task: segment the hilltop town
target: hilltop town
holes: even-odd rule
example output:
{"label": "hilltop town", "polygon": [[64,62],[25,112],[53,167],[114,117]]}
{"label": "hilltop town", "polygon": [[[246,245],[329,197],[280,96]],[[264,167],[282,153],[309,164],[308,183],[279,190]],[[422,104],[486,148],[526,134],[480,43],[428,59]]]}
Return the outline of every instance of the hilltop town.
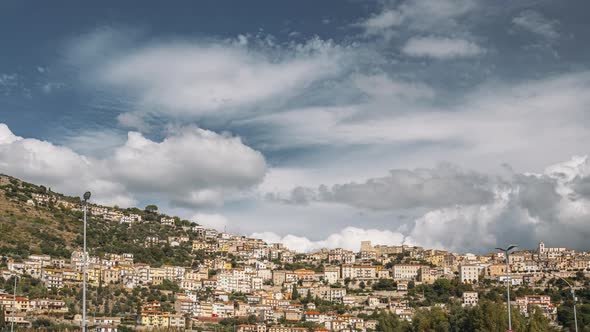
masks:
{"label": "hilltop town", "polygon": [[[89,326],[95,331],[118,331],[158,329],[253,332],[354,331],[424,331],[469,330],[469,326],[479,326],[481,331],[493,330],[504,322],[505,288],[508,277],[504,253],[495,251],[485,255],[465,254],[405,245],[389,246],[363,241],[358,252],[335,248],[306,253],[294,252],[280,244],[214,230],[179,218],[159,213],[154,205],[141,209],[127,209],[89,204],[88,297]],[[14,324],[23,328],[52,327],[56,329],[80,326],[82,267],[84,256],[76,233],[80,229],[83,206],[79,199],[51,192],[48,188],[29,184],[7,176],[0,176],[0,194],[3,198],[0,214],[0,223],[4,233],[1,247],[0,284],[1,325]],[[508,265],[516,330],[547,331],[572,327],[572,301],[567,281],[577,291],[579,304],[589,302],[590,254],[562,247],[551,247],[541,242],[537,248],[519,249],[509,256]],[[24,225],[43,230],[31,238],[11,240],[9,230]],[[590,318],[580,314],[579,320]]]}

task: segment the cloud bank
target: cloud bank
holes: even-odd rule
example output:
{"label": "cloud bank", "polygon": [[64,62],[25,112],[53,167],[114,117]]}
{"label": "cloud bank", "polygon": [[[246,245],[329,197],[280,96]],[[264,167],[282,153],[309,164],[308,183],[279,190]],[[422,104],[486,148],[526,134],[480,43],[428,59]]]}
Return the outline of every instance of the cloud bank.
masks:
{"label": "cloud bank", "polygon": [[262,239],[268,243],[282,243],[288,248],[302,252],[308,252],[323,248],[345,248],[343,249],[358,251],[360,247],[360,242],[364,240],[372,240],[375,244],[400,245],[405,243],[404,235],[398,232],[385,230],[369,229],[363,229],[355,227],[346,227],[340,232],[333,234],[322,240],[314,241],[302,236],[288,235],[282,237],[274,233],[270,232],[252,233],[251,237]]}
{"label": "cloud bank", "polygon": [[174,205],[193,206],[220,206],[226,194],[252,187],[262,180],[266,172],[266,163],[262,154],[244,145],[239,138],[215,133],[195,127],[184,127],[171,130],[162,142],[153,141],[136,132],[129,132],[124,144],[115,148],[112,153],[103,158],[98,158],[82,155],[66,147],[55,145],[49,142],[30,138],[24,138],[14,135],[5,124],[0,124],[0,171],[27,181],[48,185],[54,189],[72,195],[77,195],[85,190],[89,190],[95,193],[95,200],[100,203],[127,206],[135,204],[139,195],[162,194]]}
{"label": "cloud bank", "polygon": [[283,202],[293,204],[315,204],[313,200],[337,203],[370,210],[388,209],[393,211],[403,208],[415,208],[415,217],[399,227],[397,232],[350,227],[319,240],[311,240],[305,237],[291,235],[281,236],[271,233],[257,233],[253,234],[274,242],[278,241],[295,250],[304,251],[314,250],[323,247],[341,247],[357,250],[361,240],[372,240],[376,243],[398,244],[405,243],[455,251],[487,252],[497,246],[509,243],[516,243],[525,248],[533,248],[539,241],[565,243],[574,248],[584,248],[590,232],[586,224],[590,209],[590,198],[585,191],[590,173],[590,158],[576,156],[570,160],[547,167],[543,173],[517,173],[508,178],[461,172],[437,169],[416,171],[394,171],[389,178],[369,180],[362,184],[354,184],[353,188],[363,194],[346,196],[337,200],[333,191],[341,190],[342,185],[334,185],[331,194],[322,193],[324,189],[296,188]]}
{"label": "cloud bank", "polygon": [[384,177],[368,179],[363,183],[356,183],[336,184],[329,188],[323,185],[316,189],[301,187],[294,188],[287,197],[270,193],[267,198],[289,203],[301,204],[313,201],[320,201],[340,203],[360,208],[373,209],[385,209],[434,208],[459,204],[471,205],[490,202],[493,198],[493,180],[486,176],[473,172],[466,172],[448,164],[443,164],[434,169],[425,169],[407,170],[399,169],[390,171],[389,175]]}

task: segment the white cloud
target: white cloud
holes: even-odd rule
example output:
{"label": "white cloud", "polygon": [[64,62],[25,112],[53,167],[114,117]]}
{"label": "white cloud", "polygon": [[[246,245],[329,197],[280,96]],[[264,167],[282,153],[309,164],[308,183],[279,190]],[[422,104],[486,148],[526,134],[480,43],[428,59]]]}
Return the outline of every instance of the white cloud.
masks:
{"label": "white cloud", "polygon": [[[276,148],[327,145],[335,146],[372,145],[405,146],[426,141],[433,149],[405,151],[404,159],[413,158],[415,167],[446,160],[463,166],[488,168],[506,162],[520,170],[539,170],[539,166],[565,159],[586,149],[584,142],[590,139],[590,133],[587,129],[586,105],[590,102],[590,72],[580,72],[511,84],[504,82],[482,85],[452,104],[422,105],[418,102],[399,104],[401,98],[394,95],[387,104],[379,97],[362,104],[342,106],[301,108],[251,119],[246,124],[277,128],[271,144]],[[375,95],[379,95],[379,91],[387,91],[387,83],[383,87],[375,86]]]}
{"label": "white cloud", "polygon": [[[499,198],[495,203],[488,205],[456,206],[429,211],[415,221],[415,225],[408,237],[418,244],[430,248],[442,248],[457,252],[466,251],[485,251],[487,247],[490,250],[503,241],[511,241],[507,239],[500,239],[496,236],[501,229],[497,228],[497,222],[507,207],[508,203],[506,199]],[[518,217],[527,217],[525,212]]]}
{"label": "white cloud", "polygon": [[263,155],[244,145],[239,138],[219,135],[213,132],[193,127],[176,128],[161,142],[154,142],[135,132],[130,132],[126,143],[115,150],[112,157],[108,159],[107,165],[113,177],[119,181],[126,183],[127,187],[134,191],[158,192],[168,194],[173,202],[185,205],[221,205],[224,191],[247,188],[256,184],[264,177],[266,167]]}
{"label": "white cloud", "polygon": [[549,39],[554,39],[559,37],[559,33],[557,28],[558,22],[554,20],[550,20],[545,17],[540,13],[536,11],[532,10],[527,10],[522,12],[512,20],[512,23],[518,27],[539,35]]}
{"label": "white cloud", "polygon": [[84,155],[103,158],[108,155],[111,155],[113,150],[121,146],[125,143],[127,137],[116,130],[98,130],[86,129],[86,130],[68,135],[62,139],[63,144],[78,153]]}
{"label": "white cloud", "polygon": [[323,248],[340,248],[357,251],[359,250],[361,241],[370,240],[375,244],[396,245],[400,245],[405,243],[404,235],[400,233],[387,230],[369,229],[365,229],[349,226],[336,233],[330,235],[322,240],[313,241],[306,237],[293,235],[280,236],[272,232],[253,233],[249,236],[256,238],[260,238],[269,243],[282,243],[288,248],[300,252],[308,252]]}
{"label": "white cloud", "polygon": [[117,116],[118,121],[121,126],[136,129],[142,131],[147,130],[148,126],[139,112],[129,112],[125,113],[122,113]]}
{"label": "white cloud", "polygon": [[455,58],[472,57],[484,53],[484,50],[474,43],[463,39],[454,38],[432,37],[413,37],[406,42],[402,49],[403,53],[410,56],[421,57],[426,57],[440,59],[448,59]]}
{"label": "white cloud", "polygon": [[1,74],[0,75],[0,93],[7,94],[8,94],[14,91],[18,86],[19,82],[19,78],[17,74],[11,74],[3,73]]}
{"label": "white cloud", "polygon": [[[590,213],[590,196],[576,191],[581,183],[584,187],[590,174],[590,158],[574,156],[571,160],[548,167],[541,173],[515,173],[509,178],[492,180],[489,187],[493,197],[480,201],[460,202],[438,208],[418,209],[409,210],[401,208],[395,198],[390,198],[389,208],[394,214],[385,216],[382,211],[366,211],[359,215],[345,207],[345,214],[355,214],[356,225],[371,223],[371,230],[346,226],[343,231],[331,231],[326,235],[325,227],[317,228],[309,235],[307,227],[298,231],[271,231],[252,234],[271,242],[281,242],[291,248],[302,251],[308,251],[326,247],[342,247],[357,251],[360,240],[371,240],[375,243],[392,244],[409,243],[430,248],[436,248],[462,252],[487,252],[500,245],[515,243],[524,248],[532,248],[540,241],[558,244],[566,243],[573,248],[584,248],[590,235],[590,229],[587,224],[587,217]],[[284,211],[313,210],[326,203],[312,201],[308,206],[284,205]],[[436,194],[440,199],[460,197],[469,191],[442,190]],[[380,213],[379,224],[387,226],[391,231],[376,231],[373,221]],[[400,195],[404,195],[403,189],[393,189]],[[406,214],[406,218],[395,217],[397,213]],[[359,205],[352,201],[347,203],[353,207]],[[304,220],[308,217],[303,213],[300,218]],[[421,197],[426,203],[430,198]]]}
{"label": "white cloud", "polygon": [[393,100],[412,101],[422,99],[432,99],[435,95],[435,90],[423,83],[408,82],[395,80],[388,77],[384,74],[377,74],[375,75],[356,75],[354,78],[354,85],[366,94],[376,99],[381,99],[386,98],[390,104]]}
{"label": "white cloud", "polygon": [[137,196],[157,194],[163,195],[173,203],[186,206],[221,205],[226,194],[249,188],[262,180],[266,171],[265,159],[260,153],[244,145],[239,138],[219,134],[194,127],[175,128],[162,142],[155,142],[136,132],[130,132],[124,144],[115,148],[113,152],[102,159],[84,156],[66,147],[58,146],[46,141],[15,136],[5,124],[0,124],[0,171],[36,183],[49,185],[56,190],[75,195],[86,190],[91,190],[98,202],[127,206],[135,204]]}
{"label": "white cloud", "polygon": [[355,25],[363,28],[366,35],[381,35],[386,38],[390,38],[396,30],[404,29],[418,31],[435,31],[439,32],[449,28],[456,28],[456,19],[477,8],[477,1],[471,0],[409,0],[407,1],[396,2],[394,6],[387,5],[379,12]]}
{"label": "white cloud", "polygon": [[39,184],[49,185],[54,191],[62,191],[69,194],[78,195],[89,189],[93,191],[96,201],[111,204],[118,204],[126,206],[132,205],[136,202],[126,191],[122,185],[97,175],[96,161],[79,154],[66,147],[58,146],[46,141],[19,137],[13,134],[5,124],[0,123],[0,172]]}
{"label": "white cloud", "polygon": [[366,35],[373,35],[382,34],[389,29],[393,27],[399,26],[403,21],[402,14],[395,10],[384,10],[360,23],[359,26],[364,27]]}
{"label": "white cloud", "polygon": [[[590,233],[586,220],[590,210],[590,199],[574,195],[574,191],[577,181],[590,173],[590,163],[587,157],[573,157],[571,160],[548,167],[543,174],[515,175],[510,184],[497,191],[495,200],[491,204],[464,206],[434,210],[417,219],[410,236],[416,243],[430,247],[442,247],[451,250],[471,250],[482,251],[489,250],[499,244],[516,243],[526,248],[532,247],[539,241],[549,241],[553,243],[567,243],[570,247],[583,248]],[[451,235],[447,230],[453,230]]]}
{"label": "white cloud", "polygon": [[[101,30],[92,34],[88,39],[74,42],[70,53],[71,61],[79,65],[88,80],[128,96],[137,105],[133,116],[122,115],[118,118],[124,125],[137,127],[138,117],[147,113],[181,116],[219,115],[223,113],[242,112],[265,103],[281,103],[295,96],[311,84],[339,73],[340,69],[339,61],[344,50],[330,42],[314,38],[303,44],[292,44],[280,48],[250,41],[247,36],[240,35],[236,41],[205,40],[152,43],[124,47],[118,39],[124,38],[108,30]],[[106,55],[102,57],[95,57],[95,52]]]}
{"label": "white cloud", "polygon": [[11,144],[21,139],[21,138],[16,136],[11,132],[6,124],[2,123],[0,125],[0,143],[5,144]]}
{"label": "white cloud", "polygon": [[400,6],[406,14],[406,15],[416,17],[421,17],[425,20],[431,17],[435,17],[436,19],[451,18],[463,15],[474,9],[478,5],[478,1],[470,0],[410,0],[402,3]]}
{"label": "white cloud", "polygon": [[15,74],[8,74],[4,73],[0,75],[0,86],[14,86],[17,84],[18,76]]}
{"label": "white cloud", "polygon": [[213,228],[219,231],[224,231],[228,223],[228,221],[226,217],[222,215],[218,214],[197,213],[190,219],[202,226]]}
{"label": "white cloud", "polygon": [[55,91],[56,90],[63,88],[65,85],[65,84],[57,82],[49,82],[42,85],[41,89],[45,94],[49,94]]}

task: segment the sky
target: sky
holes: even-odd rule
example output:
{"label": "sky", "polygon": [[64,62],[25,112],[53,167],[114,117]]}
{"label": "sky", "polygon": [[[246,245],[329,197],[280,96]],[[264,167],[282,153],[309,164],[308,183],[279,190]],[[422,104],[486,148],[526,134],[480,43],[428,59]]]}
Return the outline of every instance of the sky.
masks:
{"label": "sky", "polygon": [[33,2],[7,0],[0,3],[0,172],[77,196],[90,189],[94,202],[123,207],[156,204],[161,211],[228,232],[258,237],[304,252],[326,247],[358,250],[361,239],[389,245],[409,244],[461,252],[485,253],[500,245],[513,244],[532,249],[540,242],[587,251],[590,232],[590,165],[589,159],[590,55],[588,11],[590,3],[582,0],[562,1],[407,0],[385,1],[335,0],[313,1],[103,1],[89,4],[72,1]]}

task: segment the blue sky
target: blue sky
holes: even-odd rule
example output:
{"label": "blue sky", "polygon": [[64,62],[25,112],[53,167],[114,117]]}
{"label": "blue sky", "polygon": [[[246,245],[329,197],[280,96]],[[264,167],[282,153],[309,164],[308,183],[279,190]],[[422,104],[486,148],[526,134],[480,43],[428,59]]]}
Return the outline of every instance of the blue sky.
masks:
{"label": "blue sky", "polygon": [[483,251],[508,241],[530,246],[541,240],[582,247],[590,231],[584,222],[590,212],[590,164],[587,160],[590,46],[586,42],[590,27],[585,16],[590,6],[584,1],[524,1],[496,2],[469,0],[341,1],[178,1],[171,3],[145,1],[103,2],[89,5],[71,1],[56,2],[6,1],[0,4],[0,167],[0,171],[71,194],[91,189],[97,202],[125,206],[155,203],[163,210],[221,229],[283,242],[296,250],[312,250],[324,246],[356,249],[363,238],[389,244],[408,243],[461,251]]}

